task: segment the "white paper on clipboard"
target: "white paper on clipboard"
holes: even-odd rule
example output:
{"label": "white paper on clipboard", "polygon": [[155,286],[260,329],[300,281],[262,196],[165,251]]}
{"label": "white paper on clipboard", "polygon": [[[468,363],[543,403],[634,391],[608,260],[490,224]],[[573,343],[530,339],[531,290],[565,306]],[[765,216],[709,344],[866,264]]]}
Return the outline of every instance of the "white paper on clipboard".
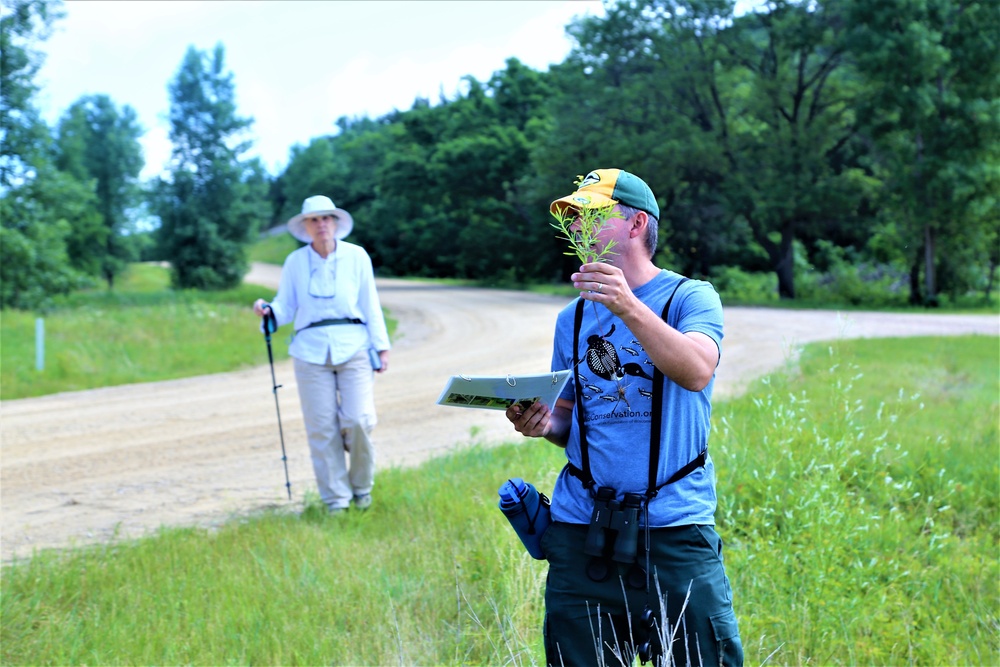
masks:
{"label": "white paper on clipboard", "polygon": [[529,403],[542,402],[551,409],[572,373],[568,369],[544,374],[500,377],[451,376],[437,402],[439,405],[484,409],[505,410],[514,403],[525,401]]}

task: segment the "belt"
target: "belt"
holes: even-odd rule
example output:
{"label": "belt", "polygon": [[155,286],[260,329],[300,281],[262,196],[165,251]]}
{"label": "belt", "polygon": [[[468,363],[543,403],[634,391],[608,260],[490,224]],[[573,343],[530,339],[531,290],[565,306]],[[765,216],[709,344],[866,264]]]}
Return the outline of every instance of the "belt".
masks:
{"label": "belt", "polygon": [[363,320],[356,318],[337,318],[335,319],[325,319],[311,323],[301,329],[297,329],[296,333],[310,328],[346,324],[364,324]]}

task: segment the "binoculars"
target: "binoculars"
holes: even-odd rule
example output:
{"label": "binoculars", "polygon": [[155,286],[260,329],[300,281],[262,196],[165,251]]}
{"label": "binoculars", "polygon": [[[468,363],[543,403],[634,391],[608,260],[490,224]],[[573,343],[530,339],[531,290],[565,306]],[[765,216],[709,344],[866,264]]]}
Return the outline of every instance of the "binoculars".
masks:
{"label": "binoculars", "polygon": [[585,543],[585,554],[598,558],[604,558],[610,554],[611,560],[619,563],[628,564],[635,562],[638,541],[639,515],[644,497],[640,494],[626,493],[622,501],[616,500],[616,491],[610,487],[599,487],[592,514]]}

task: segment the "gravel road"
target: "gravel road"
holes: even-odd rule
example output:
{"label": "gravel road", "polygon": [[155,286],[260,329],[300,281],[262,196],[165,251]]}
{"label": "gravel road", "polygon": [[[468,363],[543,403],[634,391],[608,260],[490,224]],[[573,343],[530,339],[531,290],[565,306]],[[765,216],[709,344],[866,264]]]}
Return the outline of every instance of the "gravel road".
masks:
{"label": "gravel road", "polygon": [[[164,525],[214,525],[240,514],[287,504],[270,372],[262,338],[259,368],[171,381],[98,389],[2,402],[0,408],[0,555],[5,563],[30,556],[36,549],[69,547],[147,534]],[[412,465],[471,442],[495,443],[517,437],[500,412],[437,406],[436,401],[451,375],[531,374],[548,371],[553,320],[568,299],[513,291],[464,288],[396,280],[378,280],[381,302],[399,322],[389,372],[376,376],[376,400],[380,422],[374,433],[381,468]],[[742,392],[750,381],[789,363],[802,343],[843,338],[1000,333],[1000,319],[994,316],[864,313],[727,308],[724,352],[716,383],[717,399]],[[276,363],[279,398],[295,506],[314,485],[291,362]],[[281,268],[256,264],[246,281],[263,286],[261,297],[272,297]],[[247,327],[257,325],[248,305]]]}

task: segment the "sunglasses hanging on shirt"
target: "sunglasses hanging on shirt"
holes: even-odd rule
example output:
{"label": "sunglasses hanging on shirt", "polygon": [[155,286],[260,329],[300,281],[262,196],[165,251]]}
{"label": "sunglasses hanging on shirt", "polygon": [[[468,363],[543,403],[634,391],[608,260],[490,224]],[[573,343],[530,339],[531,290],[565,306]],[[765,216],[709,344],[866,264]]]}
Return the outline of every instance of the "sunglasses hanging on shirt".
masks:
{"label": "sunglasses hanging on shirt", "polygon": [[336,255],[332,261],[325,261],[318,266],[311,266],[308,292],[311,297],[318,298],[333,298],[336,294]]}

